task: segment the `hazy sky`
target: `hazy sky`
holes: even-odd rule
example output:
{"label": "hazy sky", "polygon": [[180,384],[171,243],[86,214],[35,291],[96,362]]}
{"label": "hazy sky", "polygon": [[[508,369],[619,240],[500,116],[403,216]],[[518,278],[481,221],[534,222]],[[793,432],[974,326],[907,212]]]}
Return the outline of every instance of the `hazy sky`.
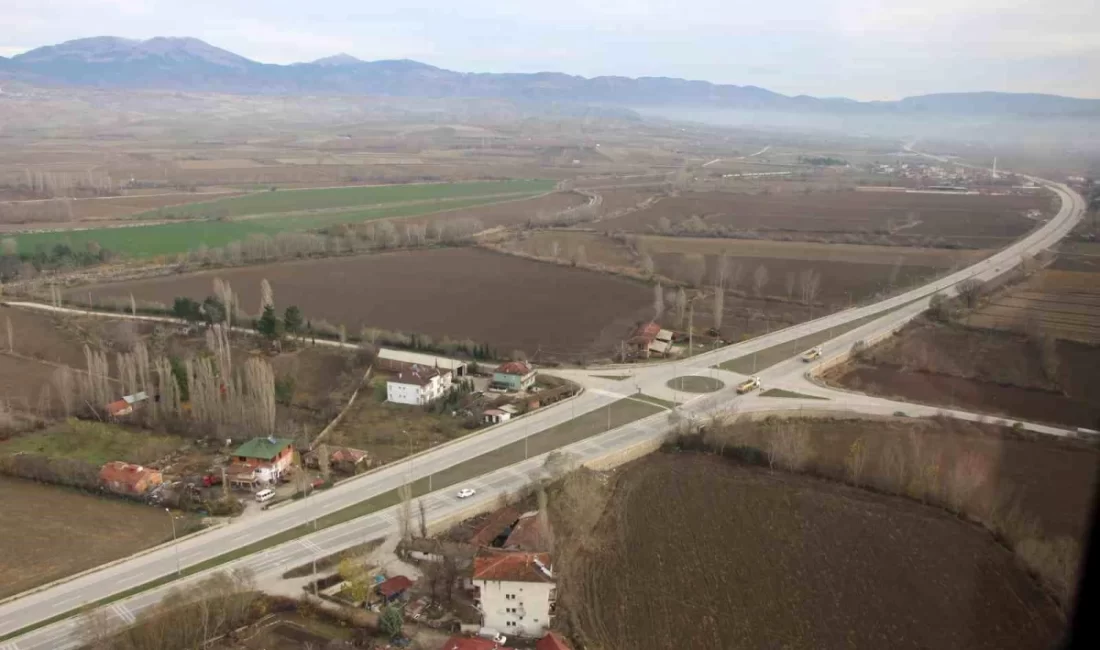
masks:
{"label": "hazy sky", "polygon": [[310,60],[343,51],[364,59],[410,58],[458,71],[523,72],[550,70],[582,75],[671,76],[764,87],[784,93],[888,100],[914,94],[971,90],[1042,92],[1100,98],[1100,2],[1093,0],[791,0],[780,2],[728,0],[559,0],[535,2],[501,0],[189,0],[4,0],[0,15],[0,55],[9,56],[43,45],[97,34],[146,39],[153,36],[193,36],[258,61],[280,63]]}

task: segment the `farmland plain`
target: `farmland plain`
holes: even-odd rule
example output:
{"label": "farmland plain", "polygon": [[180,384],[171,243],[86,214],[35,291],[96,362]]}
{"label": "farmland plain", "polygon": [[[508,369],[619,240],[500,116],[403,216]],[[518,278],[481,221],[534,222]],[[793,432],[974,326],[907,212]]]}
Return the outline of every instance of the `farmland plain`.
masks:
{"label": "farmland plain", "polygon": [[1048,647],[1058,639],[1062,624],[1057,609],[1007,551],[983,531],[941,511],[905,499],[874,494],[835,483],[730,463],[711,454],[654,454],[616,472],[611,500],[594,533],[596,539],[578,567],[571,567],[558,604],[569,612],[575,636],[589,646],[616,649],[776,647],[878,649],[886,637],[893,648],[977,648],[1002,649]]}
{"label": "farmland plain", "polygon": [[363,326],[381,329],[487,343],[504,355],[516,348],[539,360],[597,354],[616,348],[638,320],[652,312],[652,289],[638,282],[579,269],[550,265],[474,249],[432,249],[350,257],[310,260],[116,283],[73,290],[72,296],[83,299],[90,292],[94,300],[133,296],[138,300],[168,304],[178,295],[200,299],[210,294],[215,276],[230,282],[245,306],[258,305],[261,280],[267,279],[273,287],[277,306],[298,305],[308,319],[346,325],[348,332],[356,335]]}
{"label": "farmland plain", "polygon": [[[409,217],[465,208],[533,195],[549,188],[553,184],[539,181],[517,181],[513,182],[474,184],[470,187],[462,184],[401,186],[402,193],[381,191],[389,188],[344,188],[271,192],[244,196],[224,201],[205,203],[187,208],[194,217],[208,210],[207,217],[224,210],[232,216],[124,227],[26,233],[14,236],[18,250],[28,252],[62,243],[81,250],[93,242],[113,252],[136,257],[145,257],[186,253],[202,246],[214,248],[245,239],[250,235],[273,235],[280,232],[304,231],[345,223],[354,223],[391,218]],[[428,194],[444,198],[426,198],[383,207],[355,207],[352,201],[361,201],[361,206],[380,203],[384,197],[416,195],[408,188],[432,188]],[[497,193],[491,195],[471,196],[470,192],[484,192],[488,188]],[[270,216],[258,216],[257,209],[275,210]],[[283,204],[276,200],[284,197],[292,197]],[[330,191],[337,194],[331,199],[326,196]],[[457,193],[448,198],[446,190]],[[248,202],[234,203],[245,198]],[[299,199],[296,194],[307,195]],[[171,210],[184,210],[182,206]]]}

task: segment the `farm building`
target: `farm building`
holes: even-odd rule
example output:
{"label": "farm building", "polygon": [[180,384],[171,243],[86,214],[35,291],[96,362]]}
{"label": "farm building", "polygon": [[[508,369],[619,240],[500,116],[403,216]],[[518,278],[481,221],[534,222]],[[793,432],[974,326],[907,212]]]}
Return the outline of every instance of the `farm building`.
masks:
{"label": "farm building", "polygon": [[269,470],[275,479],[282,475],[292,465],[294,453],[293,441],[289,439],[278,438],[272,437],[257,437],[243,444],[233,452],[233,458],[236,463],[244,464],[258,470]]}
{"label": "farm building", "polygon": [[456,377],[464,377],[467,373],[467,367],[465,362],[445,357],[413,352],[384,348],[379,350],[375,363],[380,370],[396,373],[401,373],[411,370],[414,366],[436,368],[442,371],[449,371]]}
{"label": "farm building", "polygon": [[[360,466],[370,467],[371,463],[370,454],[366,451],[349,447],[338,447],[328,446],[329,462],[331,467],[346,473],[355,473]],[[302,455],[303,463],[310,468],[319,468],[318,456],[319,448]]]}
{"label": "farm building", "polygon": [[535,384],[536,371],[523,361],[511,361],[498,366],[493,373],[491,388],[512,391],[525,391]]}
{"label": "farm building", "polygon": [[133,413],[133,406],[129,403],[122,399],[106,404],[105,409],[109,417],[114,418],[119,418],[124,417]]}
{"label": "farm building", "polygon": [[404,575],[398,575],[385,580],[375,587],[375,592],[384,602],[388,603],[401,598],[408,589],[413,585],[413,581]]}
{"label": "farm building", "polygon": [[387,381],[387,401],[395,403],[413,405],[424,405],[442,397],[452,388],[452,372],[421,366],[413,366],[410,370],[406,371]]}
{"label": "farm building", "polygon": [[549,554],[481,549],[475,558],[472,582],[475,588],[483,626],[498,630],[507,635],[516,635],[533,638],[543,636],[549,628],[556,599],[556,591]]}
{"label": "farm building", "polygon": [[489,546],[498,538],[506,537],[515,521],[519,518],[521,512],[509,505],[488,515],[471,537],[470,543],[479,546]]}
{"label": "farm building", "polygon": [[650,322],[638,327],[628,341],[628,345],[640,356],[648,358],[653,354],[661,356],[667,356],[672,347],[673,332],[663,329],[656,322]]}
{"label": "farm building", "polygon": [[117,494],[142,495],[162,483],[163,479],[161,472],[158,470],[128,463],[121,461],[112,461],[103,465],[99,473],[100,482],[106,489]]}
{"label": "farm building", "polygon": [[506,422],[510,419],[512,415],[510,412],[499,409],[488,409],[483,412],[483,422],[487,424],[497,424]]}

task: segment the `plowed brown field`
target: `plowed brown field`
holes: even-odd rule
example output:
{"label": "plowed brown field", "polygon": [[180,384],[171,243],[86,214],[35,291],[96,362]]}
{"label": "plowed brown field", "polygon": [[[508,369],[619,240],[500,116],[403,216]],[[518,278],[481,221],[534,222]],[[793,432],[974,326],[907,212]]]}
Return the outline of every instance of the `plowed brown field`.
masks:
{"label": "plowed brown field", "polygon": [[712,455],[655,453],[617,474],[614,497],[597,530],[605,544],[583,561],[583,607],[571,612],[588,647],[639,650],[675,648],[756,648],[878,650],[884,647],[1000,650],[1046,648],[1057,642],[1062,626],[1058,611],[1009,553],[983,531],[941,511],[905,499],[878,495],[830,482],[735,465]]}
{"label": "plowed brown field", "polygon": [[[538,360],[591,355],[615,350],[637,322],[651,313],[652,290],[643,284],[610,275],[537,262],[477,249],[435,249],[285,263],[111,284],[90,289],[94,299],[119,297],[170,304],[174,297],[184,295],[199,299],[211,294],[214,277],[229,281],[247,310],[258,310],[261,280],[266,279],[273,285],[276,306],[298,305],[308,319],[346,325],[348,332],[356,335],[363,326],[488,343],[503,355],[519,348]],[[81,289],[74,294],[85,299],[89,289]]]}

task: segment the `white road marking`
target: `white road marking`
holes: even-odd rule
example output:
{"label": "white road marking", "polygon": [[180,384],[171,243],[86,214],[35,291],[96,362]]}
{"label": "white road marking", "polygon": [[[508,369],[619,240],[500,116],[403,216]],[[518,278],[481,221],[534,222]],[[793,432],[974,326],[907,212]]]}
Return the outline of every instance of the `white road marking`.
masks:
{"label": "white road marking", "polygon": [[110,606],[111,611],[120,619],[125,623],[133,623],[136,619],[135,615],[124,605],[120,603],[115,603]]}

